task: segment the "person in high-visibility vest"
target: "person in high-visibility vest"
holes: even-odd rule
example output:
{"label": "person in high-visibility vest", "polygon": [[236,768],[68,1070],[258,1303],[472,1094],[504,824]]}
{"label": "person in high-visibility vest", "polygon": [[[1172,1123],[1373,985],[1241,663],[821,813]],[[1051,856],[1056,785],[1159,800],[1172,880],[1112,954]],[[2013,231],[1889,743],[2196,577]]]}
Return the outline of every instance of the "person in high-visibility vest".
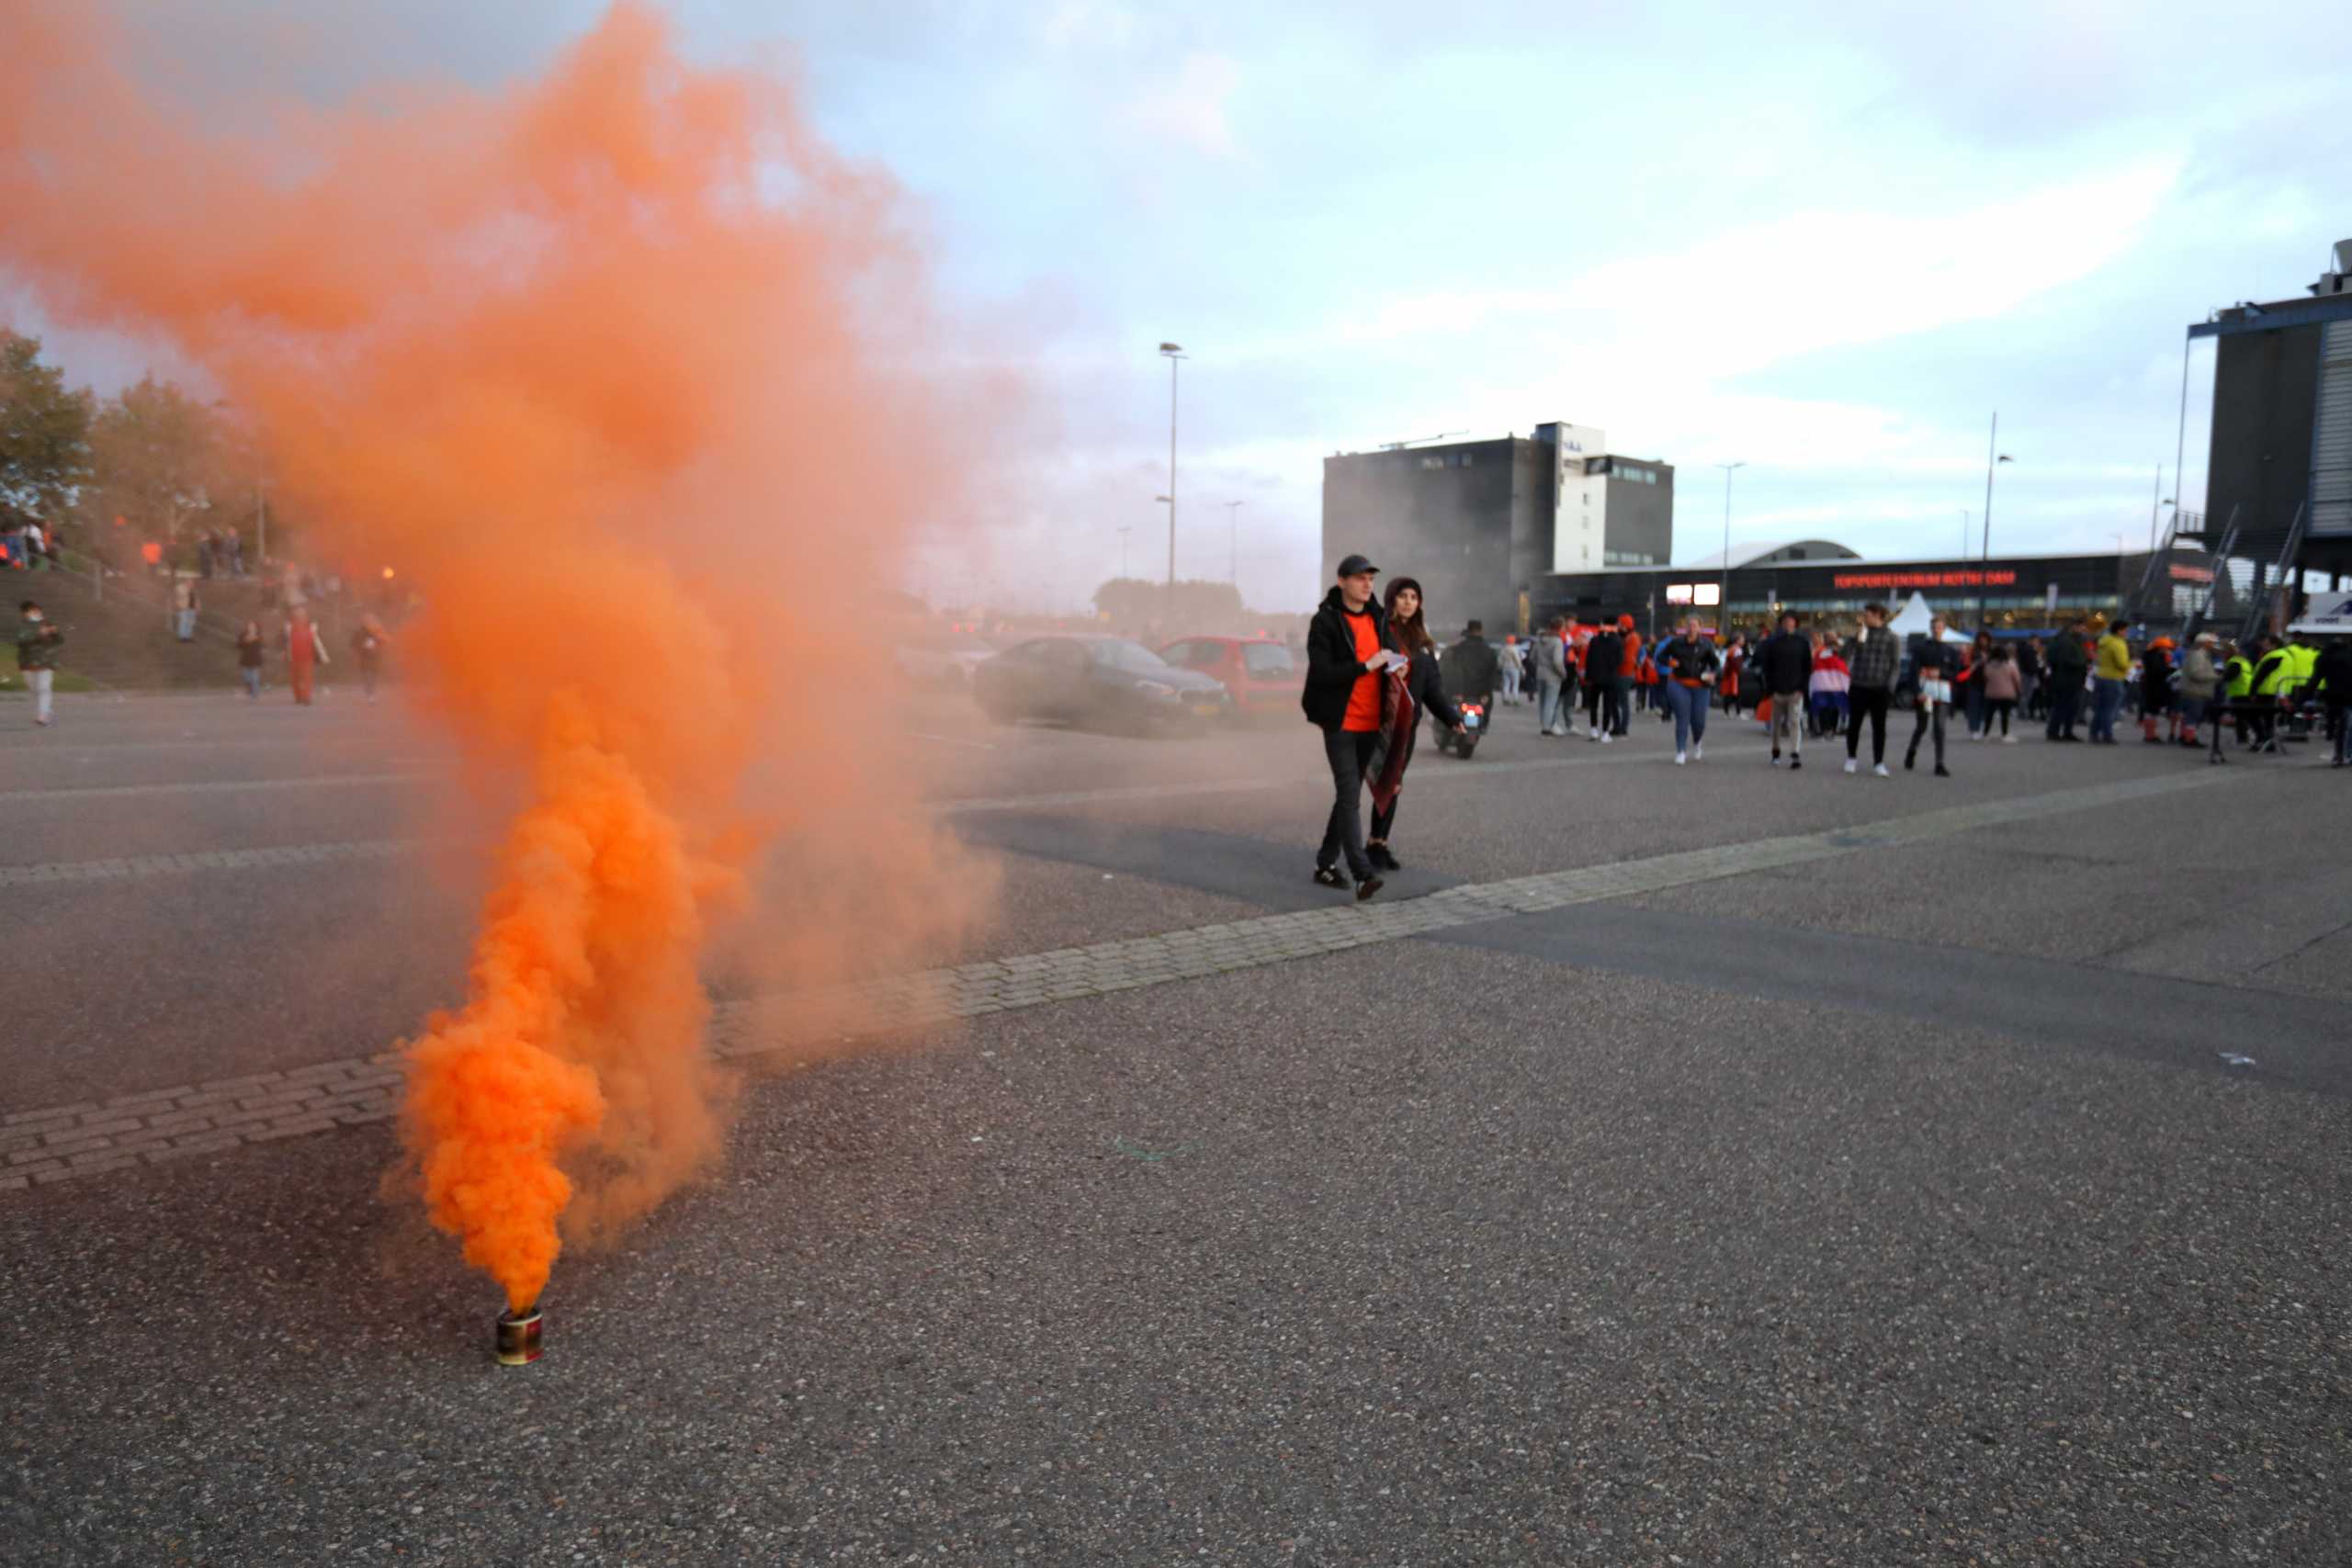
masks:
{"label": "person in high-visibility vest", "polygon": [[2289,703],[2300,701],[2305,689],[2314,678],[2319,649],[2299,637],[2291,638],[2285,651],[2287,658],[2287,673],[2281,683],[2280,696]]}
{"label": "person in high-visibility vest", "polygon": [[2224,645],[2225,651],[2222,694],[2230,714],[2235,737],[2242,747],[2248,742],[2249,735],[2245,705],[2252,694],[2253,663],[2238,648],[2234,641]]}
{"label": "person in high-visibility vest", "polygon": [[2256,751],[2276,751],[2276,724],[2282,686],[2288,679],[2291,666],[2288,648],[2266,637],[2257,642],[2249,707],[2254,736],[2253,746]]}

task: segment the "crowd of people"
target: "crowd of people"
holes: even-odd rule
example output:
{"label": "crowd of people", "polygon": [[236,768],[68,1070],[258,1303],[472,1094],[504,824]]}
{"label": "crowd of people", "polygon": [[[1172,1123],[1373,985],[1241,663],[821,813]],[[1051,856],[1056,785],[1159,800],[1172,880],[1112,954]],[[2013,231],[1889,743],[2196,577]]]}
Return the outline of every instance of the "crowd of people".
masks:
{"label": "crowd of people", "polygon": [[[1769,738],[1770,765],[1801,770],[1805,741],[1844,742],[1844,773],[1859,773],[1866,732],[1872,775],[1888,778],[1888,727],[1900,706],[1913,714],[1902,766],[1916,772],[1925,752],[1934,777],[1951,778],[1947,740],[2017,745],[2024,727],[2039,721],[2048,742],[2115,745],[2127,709],[2136,717],[2143,742],[2201,750],[2212,763],[2226,761],[2225,731],[2245,750],[2277,751],[2284,725],[2314,710],[2338,768],[2352,762],[2352,637],[2333,637],[2324,650],[2296,637],[2262,637],[2242,649],[2210,631],[2197,632],[2185,650],[2162,635],[2133,647],[2130,621],[2073,617],[2050,637],[1955,637],[1940,614],[1922,635],[1898,636],[1885,604],[1868,604],[1850,632],[1785,612],[1771,633],[1753,640],[1739,631],[1721,640],[1688,615],[1651,644],[1629,615],[1585,626],[1560,615],[1534,636],[1489,643],[1474,619],[1459,641],[1441,650],[1426,628],[1428,608],[1419,582],[1400,577],[1376,596],[1377,567],[1351,554],[1313,618],[1306,639],[1306,716],[1323,730],[1336,795],[1316,859],[1315,881],[1371,898],[1398,864],[1391,837],[1419,716],[1462,732],[1464,708],[1535,707],[1539,736],[1609,744],[1627,738],[1634,715],[1646,710],[1673,728],[1673,764],[1702,761],[1709,713],[1755,716]],[[1361,799],[1368,787],[1373,800],[1371,832],[1363,832]]]}

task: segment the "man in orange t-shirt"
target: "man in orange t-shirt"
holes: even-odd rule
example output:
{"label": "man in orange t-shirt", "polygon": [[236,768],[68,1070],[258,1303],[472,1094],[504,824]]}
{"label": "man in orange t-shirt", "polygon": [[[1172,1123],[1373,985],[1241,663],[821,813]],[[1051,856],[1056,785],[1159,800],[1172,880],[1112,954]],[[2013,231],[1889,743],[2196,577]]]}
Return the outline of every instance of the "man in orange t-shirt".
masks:
{"label": "man in orange t-shirt", "polygon": [[1301,705],[1307,719],[1322,729],[1336,795],[1316,859],[1315,882],[1332,888],[1350,886],[1337,866],[1344,854],[1359,902],[1372,897],[1383,885],[1364,850],[1361,798],[1382,724],[1381,672],[1386,661],[1385,613],[1373,593],[1377,569],[1363,555],[1350,555],[1339,564],[1337,581],[1312,619],[1306,639],[1307,666]]}

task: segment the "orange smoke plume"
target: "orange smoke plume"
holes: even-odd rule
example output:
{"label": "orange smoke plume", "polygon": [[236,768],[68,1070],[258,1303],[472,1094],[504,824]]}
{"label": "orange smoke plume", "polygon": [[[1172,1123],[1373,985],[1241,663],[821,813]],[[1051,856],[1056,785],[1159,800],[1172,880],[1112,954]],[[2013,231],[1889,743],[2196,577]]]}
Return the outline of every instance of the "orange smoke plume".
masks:
{"label": "orange smoke plume", "polygon": [[797,746],[844,693],[871,699],[875,638],[853,635],[913,517],[940,514],[968,419],[917,380],[927,294],[888,184],[827,153],[773,77],[688,67],[650,10],[622,3],[539,80],[503,96],[408,87],[344,114],[239,96],[233,128],[148,90],[127,63],[131,35],[87,4],[10,2],[0,28],[0,268],[32,288],[51,317],[168,342],[263,428],[276,486],[329,535],[303,547],[398,575],[427,605],[394,643],[427,712],[460,739],[486,783],[521,780],[526,801],[500,850],[463,1002],[410,1043],[405,1140],[431,1215],[520,1307],[537,1297],[564,1234],[588,1234],[639,1214],[716,1157],[720,1086],[705,1055],[702,961],[713,922],[744,907],[762,843],[808,847],[836,881],[804,896],[789,951],[820,969],[881,942],[933,944],[963,921],[899,782],[858,748]]}

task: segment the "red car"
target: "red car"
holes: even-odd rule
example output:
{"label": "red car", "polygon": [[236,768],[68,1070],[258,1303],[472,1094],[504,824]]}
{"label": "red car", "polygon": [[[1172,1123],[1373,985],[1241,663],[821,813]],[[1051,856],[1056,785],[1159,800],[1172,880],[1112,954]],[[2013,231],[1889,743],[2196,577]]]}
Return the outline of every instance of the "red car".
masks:
{"label": "red car", "polygon": [[1265,637],[1198,637],[1168,643],[1159,649],[1161,658],[1171,665],[1206,674],[1219,681],[1230,694],[1236,716],[1249,717],[1296,713],[1300,694],[1299,668],[1289,648],[1280,641]]}

